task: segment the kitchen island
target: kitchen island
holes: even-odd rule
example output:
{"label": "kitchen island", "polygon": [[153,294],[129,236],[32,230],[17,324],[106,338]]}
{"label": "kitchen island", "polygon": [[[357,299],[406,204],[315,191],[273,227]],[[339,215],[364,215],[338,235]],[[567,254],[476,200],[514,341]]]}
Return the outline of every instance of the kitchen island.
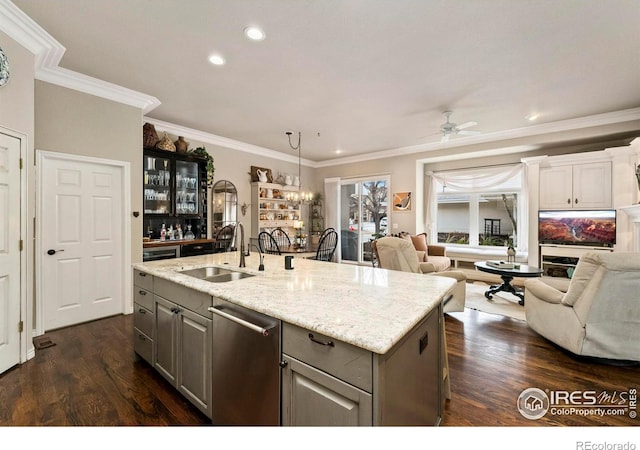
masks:
{"label": "kitchen island", "polygon": [[[200,319],[202,363],[196,365],[196,372],[205,374],[200,380],[200,407],[217,423],[227,424],[218,420],[210,405],[216,401],[207,390],[212,371],[223,371],[224,367],[209,368],[218,343],[210,341],[215,325],[210,324],[215,302],[226,302],[265,315],[282,324],[273,331],[279,335],[279,367],[281,371],[280,422],[284,425],[438,425],[442,412],[443,334],[442,301],[454,289],[455,281],[444,277],[428,276],[353,265],[331,263],[295,258],[293,271],[284,269],[284,256],[264,255],[265,271],[258,271],[259,253],[246,256],[246,268],[238,268],[239,253],[223,253],[134,264],[136,313],[144,309],[142,325],[146,333],[136,328],[139,339],[151,342],[135,351],[162,373],[166,364],[158,368],[159,350],[166,333],[160,330],[168,314],[195,313]],[[220,267],[250,276],[218,284],[181,273],[202,267]],[[190,337],[189,349],[193,360],[194,333],[186,334]],[[189,376],[171,376],[180,391],[180,378],[189,380]],[[181,389],[191,394],[199,389]],[[191,324],[195,317],[186,317]]]}

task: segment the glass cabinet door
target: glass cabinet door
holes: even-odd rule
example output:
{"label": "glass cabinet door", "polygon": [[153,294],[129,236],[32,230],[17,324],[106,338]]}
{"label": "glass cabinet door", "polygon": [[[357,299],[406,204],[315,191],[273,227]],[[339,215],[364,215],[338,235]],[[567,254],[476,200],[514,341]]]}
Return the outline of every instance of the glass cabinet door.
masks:
{"label": "glass cabinet door", "polygon": [[195,215],[200,214],[199,207],[199,192],[200,184],[198,166],[197,162],[176,161],[176,214]]}
{"label": "glass cabinet door", "polygon": [[144,214],[173,214],[173,200],[171,195],[172,175],[172,168],[169,159],[159,157],[145,156],[143,164],[144,176]]}

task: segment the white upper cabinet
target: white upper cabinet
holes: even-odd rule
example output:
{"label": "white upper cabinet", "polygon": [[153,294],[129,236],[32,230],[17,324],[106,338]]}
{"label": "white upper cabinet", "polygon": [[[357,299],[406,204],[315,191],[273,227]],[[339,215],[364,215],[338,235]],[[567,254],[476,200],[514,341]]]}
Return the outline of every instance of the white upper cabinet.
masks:
{"label": "white upper cabinet", "polygon": [[608,209],[612,207],[612,194],[611,161],[566,165],[540,168],[540,196],[539,205],[540,209]]}

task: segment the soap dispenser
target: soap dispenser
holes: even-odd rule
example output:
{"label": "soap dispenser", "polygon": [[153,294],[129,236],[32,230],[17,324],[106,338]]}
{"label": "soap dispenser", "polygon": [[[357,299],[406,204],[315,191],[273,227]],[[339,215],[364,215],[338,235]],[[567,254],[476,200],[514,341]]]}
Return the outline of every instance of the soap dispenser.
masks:
{"label": "soap dispenser", "polygon": [[160,239],[161,241],[165,241],[166,237],[166,230],[165,225],[163,222],[160,234]]}

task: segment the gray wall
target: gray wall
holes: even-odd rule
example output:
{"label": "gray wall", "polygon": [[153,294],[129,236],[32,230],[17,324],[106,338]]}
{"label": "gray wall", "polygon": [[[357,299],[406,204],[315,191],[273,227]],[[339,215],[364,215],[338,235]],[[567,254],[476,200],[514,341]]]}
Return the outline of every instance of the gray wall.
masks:
{"label": "gray wall", "polygon": [[[129,162],[131,174],[131,211],[142,211],[142,111],[138,108],[126,105],[44,82],[36,81],[35,110],[35,149]],[[142,258],[142,215],[137,218],[131,217],[131,262],[140,262]]]}
{"label": "gray wall", "polygon": [[[439,150],[351,163],[338,164],[317,169],[315,175],[318,185],[322,184],[324,179],[334,177],[347,178],[373,175],[390,174],[391,180],[391,193],[406,191],[412,192],[413,206],[411,212],[391,212],[390,232],[395,233],[405,231],[413,233],[425,231],[423,217],[417,217],[416,211],[422,210],[418,202],[424,203],[423,192],[416,192],[417,187],[423,188],[416,182],[418,177],[423,177],[425,172],[518,163],[522,158],[545,155],[554,155],[603,150],[607,148],[627,145],[630,140],[629,135],[640,136],[640,121],[633,122],[588,128],[563,133],[564,144],[548,144],[558,139],[557,133],[451,148],[444,148]],[[504,148],[511,148],[517,146],[533,147],[529,151],[505,154],[496,156],[460,158],[457,154],[470,154]]]}
{"label": "gray wall", "polygon": [[[27,202],[27,236],[23,236],[27,261],[27,281],[27,311],[22,311],[22,316],[27,324],[33,325],[34,321],[35,300],[34,295],[34,240],[26,237],[34,237],[33,223],[31,219],[35,214],[35,196],[33,187],[34,173],[33,143],[34,139],[34,60],[33,54],[0,31],[0,45],[8,58],[10,66],[10,80],[4,87],[0,88],[0,130],[4,128],[14,131],[23,136],[26,143],[26,158],[23,169],[29,184],[27,192],[21,194],[26,196]],[[28,350],[32,351],[32,344],[28,343]]]}
{"label": "gray wall", "polygon": [[34,129],[34,59],[33,54],[0,31],[0,45],[9,60],[11,76],[9,82],[0,89],[0,125],[27,135],[29,143],[32,149]]}
{"label": "gray wall", "polygon": [[[238,203],[240,207],[243,203],[251,204],[251,181],[250,172],[251,166],[261,167],[271,169],[274,178],[279,173],[283,174],[298,175],[298,163],[279,160],[271,157],[223,147],[209,143],[195,140],[185,136],[185,140],[189,143],[189,149],[203,146],[214,159],[215,171],[214,182],[225,179],[232,182],[238,191]],[[300,175],[302,184],[301,188],[306,191],[322,192],[322,184],[318,185],[312,168],[302,166]],[[245,227],[246,232],[250,234],[252,217],[258,205],[250,205],[245,216],[238,211],[239,220]],[[161,138],[165,131],[159,126],[155,126],[156,130]],[[308,223],[308,213],[303,211],[303,219],[306,226]],[[167,133],[173,142],[179,138],[175,134]],[[291,155],[297,157],[297,153],[292,150]],[[287,137],[283,135],[283,141]],[[211,217],[211,210],[208,215]]]}

